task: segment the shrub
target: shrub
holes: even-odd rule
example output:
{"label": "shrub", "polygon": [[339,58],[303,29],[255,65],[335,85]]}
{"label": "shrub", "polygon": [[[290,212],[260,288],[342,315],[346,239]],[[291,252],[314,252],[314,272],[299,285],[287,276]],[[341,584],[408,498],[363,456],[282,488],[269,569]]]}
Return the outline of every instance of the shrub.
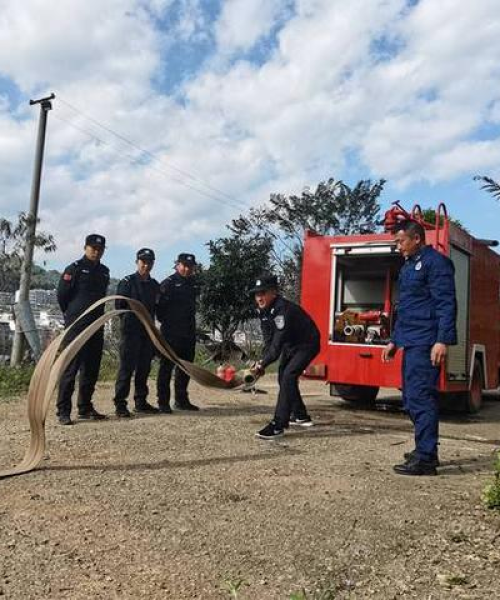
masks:
{"label": "shrub", "polygon": [[0,397],[15,396],[24,393],[28,390],[31,377],[34,370],[34,365],[22,365],[18,367],[0,366]]}
{"label": "shrub", "polygon": [[495,473],[493,482],[487,485],[483,491],[482,498],[483,502],[488,508],[500,510],[500,450],[498,450],[496,454],[496,459],[494,465]]}

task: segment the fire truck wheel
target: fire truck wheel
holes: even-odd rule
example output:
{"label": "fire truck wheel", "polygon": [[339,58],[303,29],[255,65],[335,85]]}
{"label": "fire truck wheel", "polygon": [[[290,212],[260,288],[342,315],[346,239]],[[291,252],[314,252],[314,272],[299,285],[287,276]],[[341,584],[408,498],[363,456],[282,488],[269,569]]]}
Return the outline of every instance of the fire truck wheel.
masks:
{"label": "fire truck wheel", "polygon": [[481,362],[475,359],[472,378],[470,389],[466,397],[466,411],[472,414],[477,413],[480,411],[482,404],[483,372]]}
{"label": "fire truck wheel", "polygon": [[346,401],[356,403],[368,407],[375,407],[375,402],[379,389],[378,387],[357,385],[335,384],[331,384],[331,395],[337,395]]}

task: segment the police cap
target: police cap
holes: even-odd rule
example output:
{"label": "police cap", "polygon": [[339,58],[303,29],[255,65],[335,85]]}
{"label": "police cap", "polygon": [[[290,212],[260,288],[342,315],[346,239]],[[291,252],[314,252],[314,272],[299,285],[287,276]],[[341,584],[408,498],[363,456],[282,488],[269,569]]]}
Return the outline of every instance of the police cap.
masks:
{"label": "police cap", "polygon": [[263,274],[255,281],[254,286],[249,292],[253,293],[270,290],[271,289],[278,289],[278,281],[276,275],[267,274]]}
{"label": "police cap", "polygon": [[188,266],[195,266],[196,264],[196,260],[194,255],[189,253],[180,253],[177,258],[177,262],[180,263],[184,264]]}
{"label": "police cap", "polygon": [[136,258],[146,262],[150,262],[155,261],[155,254],[153,250],[148,248],[141,248],[141,249],[137,251]]}
{"label": "police cap", "polygon": [[105,248],[106,242],[106,240],[104,236],[97,234],[91,234],[86,237],[85,241],[85,245],[95,247],[93,246]]}

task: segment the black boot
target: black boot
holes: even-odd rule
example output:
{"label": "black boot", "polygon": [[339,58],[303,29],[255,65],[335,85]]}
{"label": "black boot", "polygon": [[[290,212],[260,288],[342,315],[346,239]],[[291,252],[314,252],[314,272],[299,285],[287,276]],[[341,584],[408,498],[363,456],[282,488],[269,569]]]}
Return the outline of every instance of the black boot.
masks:
{"label": "black boot", "polygon": [[396,465],[393,468],[396,473],[401,475],[418,476],[433,476],[437,475],[436,467],[433,462],[429,462],[416,459],[416,460],[407,462],[402,464]]}
{"label": "black boot", "polygon": [[143,401],[144,402],[136,403],[135,408],[135,412],[141,414],[157,414],[159,411],[159,409],[151,405],[147,402]]}
{"label": "black boot", "polygon": [[175,401],[174,406],[175,409],[181,411],[199,411],[199,407],[193,404],[188,399],[180,401],[178,400]]}
{"label": "black boot", "polygon": [[[415,449],[410,452],[404,453],[404,458],[406,462],[411,462],[417,459],[416,450],[417,449]],[[435,468],[440,466],[440,462],[438,457],[437,455],[429,461],[425,461],[434,464]]]}
{"label": "black boot", "polygon": [[158,401],[158,409],[161,414],[172,414],[173,411],[172,410],[168,402],[162,402]]}
{"label": "black boot", "polygon": [[79,411],[78,418],[80,420],[103,420],[107,419],[106,415],[99,413],[92,405],[90,408],[83,410]]}
{"label": "black boot", "polygon": [[116,416],[119,418],[131,418],[132,416],[126,404],[121,404],[116,406]]}

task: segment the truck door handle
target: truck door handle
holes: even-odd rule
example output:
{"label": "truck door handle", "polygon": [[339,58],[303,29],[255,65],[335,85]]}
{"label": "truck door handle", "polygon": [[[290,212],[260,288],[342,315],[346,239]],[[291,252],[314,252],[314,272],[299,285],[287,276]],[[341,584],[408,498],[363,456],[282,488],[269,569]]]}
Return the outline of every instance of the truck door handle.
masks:
{"label": "truck door handle", "polygon": [[361,352],[359,353],[360,357],[365,358],[373,358],[373,354],[370,352]]}

